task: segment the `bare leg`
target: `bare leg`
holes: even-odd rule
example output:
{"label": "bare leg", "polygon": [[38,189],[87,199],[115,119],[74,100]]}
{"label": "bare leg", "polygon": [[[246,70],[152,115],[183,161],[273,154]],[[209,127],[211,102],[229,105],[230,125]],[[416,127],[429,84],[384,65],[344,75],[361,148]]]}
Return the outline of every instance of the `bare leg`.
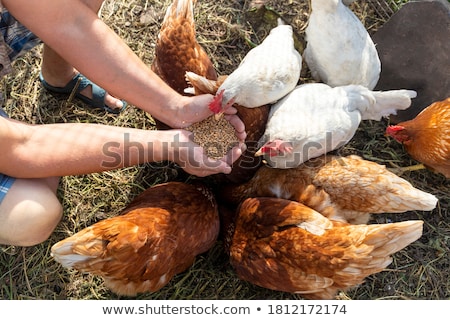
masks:
{"label": "bare leg", "polygon": [[0,244],[23,246],[33,246],[46,240],[60,221],[62,214],[62,207],[56,196],[56,189],[58,185],[59,178],[54,178],[36,179],[17,179],[13,184],[0,205]]}
{"label": "bare leg", "polygon": [[[44,79],[51,85],[57,87],[65,87],[69,82],[78,72],[75,68],[69,64],[59,55],[52,49],[48,46],[44,44],[43,53],[43,57],[41,67],[41,71]],[[123,105],[122,101],[106,93],[105,100],[106,105],[113,109],[121,109]],[[104,1],[85,1],[85,4],[91,8],[94,12],[98,12]],[[87,87],[80,92],[87,97],[92,99],[92,91],[90,87]]]}

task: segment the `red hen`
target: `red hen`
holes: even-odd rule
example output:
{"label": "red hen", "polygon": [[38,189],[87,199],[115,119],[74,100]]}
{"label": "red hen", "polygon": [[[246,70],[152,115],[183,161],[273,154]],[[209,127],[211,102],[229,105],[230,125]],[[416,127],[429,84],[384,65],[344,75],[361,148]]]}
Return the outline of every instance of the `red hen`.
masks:
{"label": "red hen", "polygon": [[410,221],[386,224],[362,225],[352,225],[340,222],[333,222],[317,212],[297,202],[275,198],[249,198],[243,202],[239,209],[230,250],[230,262],[241,279],[269,289],[297,293],[308,299],[333,299],[338,291],[346,290],[363,282],[366,277],[384,270],[392,261],[390,256],[421,237],[423,221]]}
{"label": "red hen", "polygon": [[57,243],[51,249],[52,256],[65,267],[72,268],[104,277],[106,286],[118,294],[132,296],[142,292],[157,291],[169,282],[175,275],[184,271],[192,265],[196,256],[210,249],[216,241],[219,231],[219,219],[217,205],[211,193],[206,188],[178,182],[170,182],[152,187],[146,190],[132,201],[119,216],[100,221]]}
{"label": "red hen", "polygon": [[450,178],[450,97],[444,100],[435,102],[423,110],[412,120],[401,122],[396,125],[390,126],[386,129],[386,133],[402,144],[410,156],[424,165],[433,171],[443,174],[446,178]]}

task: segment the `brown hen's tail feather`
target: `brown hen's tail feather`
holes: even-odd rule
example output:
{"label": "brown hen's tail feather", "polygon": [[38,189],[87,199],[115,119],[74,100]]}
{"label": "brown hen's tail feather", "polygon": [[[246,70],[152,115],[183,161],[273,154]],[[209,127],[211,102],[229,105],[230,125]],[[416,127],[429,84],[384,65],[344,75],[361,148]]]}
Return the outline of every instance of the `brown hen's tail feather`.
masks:
{"label": "brown hen's tail feather", "polygon": [[365,244],[374,246],[375,247],[372,253],[372,257],[385,257],[393,254],[401,250],[422,236],[423,228],[423,221],[417,220],[407,221],[389,224],[375,225],[369,225],[370,230],[365,240]]}
{"label": "brown hen's tail feather", "polygon": [[[360,247],[361,251],[371,250],[370,252],[362,254],[365,258],[361,259],[354,259],[347,267],[336,274],[334,278],[336,284],[321,292],[307,295],[307,299],[331,299],[330,294],[334,297],[337,292],[343,288],[347,290],[363,282],[366,277],[380,272],[387,268],[392,262],[392,255],[397,252],[403,249],[422,236],[423,228],[423,221],[408,221],[389,224],[371,225],[365,225],[368,229],[362,245]],[[356,226],[350,226],[350,228],[362,228],[361,224]],[[353,254],[359,254],[356,250]]]}
{"label": "brown hen's tail feather", "polygon": [[[407,221],[389,224],[371,225],[362,226],[358,225],[348,227],[361,231],[361,228],[367,228],[367,232],[360,246],[349,253],[355,257],[349,257],[352,262],[347,267],[342,270],[337,272],[333,278],[334,283],[328,287],[319,289],[315,292],[299,292],[304,298],[316,300],[323,299],[334,299],[339,290],[347,290],[363,282],[366,277],[384,270],[392,261],[391,255],[403,249],[422,236],[423,221]],[[359,232],[353,233],[358,235]],[[352,234],[350,230],[348,234]],[[363,258],[358,259],[359,256]]]}
{"label": "brown hen's tail feather", "polygon": [[51,256],[59,263],[65,268],[69,268],[76,267],[77,264],[81,263],[85,263],[91,257],[81,254],[73,252],[73,242],[63,241],[54,245],[51,250]]}
{"label": "brown hen's tail feather", "polygon": [[170,20],[170,18],[178,18],[182,17],[188,20],[194,21],[193,20],[194,15],[193,8],[196,2],[196,0],[174,0],[172,4],[169,6],[167,10],[163,21],[166,22]]}

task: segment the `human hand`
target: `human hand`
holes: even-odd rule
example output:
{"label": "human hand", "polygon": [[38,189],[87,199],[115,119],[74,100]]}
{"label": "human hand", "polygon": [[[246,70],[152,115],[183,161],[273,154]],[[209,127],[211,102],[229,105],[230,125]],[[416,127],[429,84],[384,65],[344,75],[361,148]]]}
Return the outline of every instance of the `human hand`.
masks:
{"label": "human hand", "polygon": [[[202,95],[194,96],[190,97],[186,96],[180,96],[180,101],[175,104],[179,106],[175,108],[176,112],[170,119],[169,123],[165,122],[173,128],[185,128],[193,124],[201,121],[214,114],[208,107],[213,98],[213,96],[209,94],[204,94]],[[246,135],[245,126],[241,119],[236,114],[238,109],[231,107],[224,110],[224,117],[235,129],[235,134],[237,139],[242,142],[245,141]]]}
{"label": "human hand", "polygon": [[242,141],[235,146],[221,159],[217,160],[207,157],[204,148],[193,142],[193,134],[186,130],[176,130],[178,133],[174,135],[174,139],[171,146],[172,151],[170,160],[177,163],[180,167],[188,173],[199,177],[203,177],[214,174],[222,173],[229,174],[232,170],[231,166],[242,154],[246,148],[245,144]]}

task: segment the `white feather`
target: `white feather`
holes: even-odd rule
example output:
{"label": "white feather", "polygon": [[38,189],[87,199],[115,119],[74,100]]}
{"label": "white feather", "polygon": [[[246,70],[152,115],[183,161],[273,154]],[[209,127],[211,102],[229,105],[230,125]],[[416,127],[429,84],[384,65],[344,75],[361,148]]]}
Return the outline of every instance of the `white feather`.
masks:
{"label": "white feather", "polygon": [[280,19],[278,26],[272,29],[270,33],[261,44],[250,50],[241,62],[237,69],[230,74],[217,91],[219,93],[224,90],[222,103],[222,107],[234,97],[236,104],[251,108],[273,103],[280,99],[294,89],[298,82],[300,75],[302,63],[301,55],[297,51],[294,46],[292,26],[283,24]]}
{"label": "white feather", "polygon": [[415,96],[415,92],[407,90],[395,90],[383,92],[374,92],[360,85],[351,85],[332,88],[324,83],[310,83],[298,86],[284,98],[272,106],[265,132],[258,143],[260,147],[268,142],[278,139],[292,143],[293,152],[274,156],[268,156],[264,158],[270,166],[283,169],[296,167],[306,161],[334,150],[348,143],[355,133],[362,119],[373,119],[378,120],[383,116],[395,111],[395,108],[406,109],[411,103],[410,97]]}
{"label": "white feather", "polygon": [[[305,33],[307,44],[304,53],[304,58],[314,78],[334,87],[351,84],[362,85],[370,89],[374,88],[378,81],[381,70],[381,65],[375,45],[361,22],[352,11],[339,0],[311,0],[312,10]],[[344,1],[348,4],[354,1]]]}

